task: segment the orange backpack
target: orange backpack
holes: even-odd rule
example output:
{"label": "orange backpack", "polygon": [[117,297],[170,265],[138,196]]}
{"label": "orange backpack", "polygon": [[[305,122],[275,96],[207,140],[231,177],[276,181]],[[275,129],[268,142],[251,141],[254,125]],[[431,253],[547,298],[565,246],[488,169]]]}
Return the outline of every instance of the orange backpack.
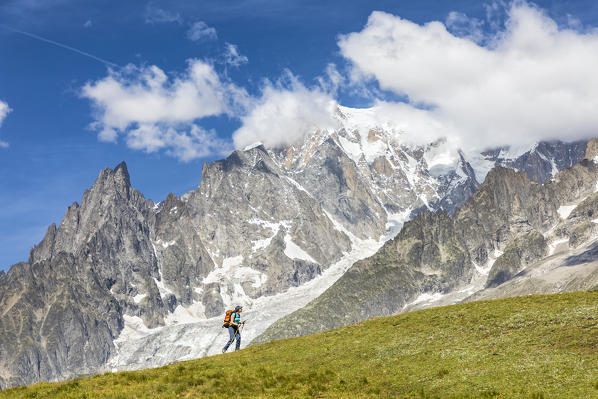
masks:
{"label": "orange backpack", "polygon": [[235,310],[226,310],[226,314],[225,315],[223,327],[227,328],[228,327],[230,326],[231,316],[234,311]]}

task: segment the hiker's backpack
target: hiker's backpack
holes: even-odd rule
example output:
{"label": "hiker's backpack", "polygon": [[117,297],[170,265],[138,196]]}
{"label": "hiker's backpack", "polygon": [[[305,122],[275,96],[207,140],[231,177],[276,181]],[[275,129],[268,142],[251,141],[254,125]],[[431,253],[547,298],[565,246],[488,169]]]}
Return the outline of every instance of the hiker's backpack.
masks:
{"label": "hiker's backpack", "polygon": [[231,319],[231,315],[232,315],[234,311],[232,310],[226,310],[226,312],[224,320],[223,328],[228,328],[230,325]]}

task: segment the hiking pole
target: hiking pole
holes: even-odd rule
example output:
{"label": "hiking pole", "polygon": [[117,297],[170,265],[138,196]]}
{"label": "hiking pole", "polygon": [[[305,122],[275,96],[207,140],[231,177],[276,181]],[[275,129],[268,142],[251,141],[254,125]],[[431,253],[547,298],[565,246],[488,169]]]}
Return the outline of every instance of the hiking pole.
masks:
{"label": "hiking pole", "polygon": [[227,347],[225,350],[223,347],[222,352],[223,353],[225,353],[228,348],[228,346],[230,346],[234,341],[236,337],[238,330],[239,329],[237,329],[234,334],[232,338],[231,337],[229,341],[228,342]]}
{"label": "hiking pole", "polygon": [[[243,331],[245,324],[245,320],[242,324],[242,325],[240,329],[239,334]],[[240,346],[239,344],[239,348],[240,350]]]}
{"label": "hiking pole", "polygon": [[232,342],[234,342],[234,340],[237,334],[238,333],[242,332],[243,328],[244,328],[245,322],[243,322],[241,327],[240,329],[238,328],[236,329],[235,334],[234,334],[232,339],[230,341],[232,345]]}

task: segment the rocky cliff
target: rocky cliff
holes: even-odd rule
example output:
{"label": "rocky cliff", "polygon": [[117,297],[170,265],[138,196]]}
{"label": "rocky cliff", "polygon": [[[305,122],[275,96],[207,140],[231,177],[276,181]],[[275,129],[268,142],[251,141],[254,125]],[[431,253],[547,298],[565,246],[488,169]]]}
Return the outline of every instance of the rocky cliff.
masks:
{"label": "rocky cliff", "polygon": [[107,169],[101,172],[93,187],[85,193],[81,205],[75,203],[69,207],[60,227],[50,226],[44,240],[32,250],[28,262],[14,265],[0,282],[0,366],[3,387],[34,382],[40,380],[66,378],[77,374],[93,372],[108,359],[114,348],[113,341],[124,327],[123,312],[134,312],[147,320],[148,324],[154,323],[155,317],[164,313],[157,290],[143,306],[134,303],[132,294],[136,289],[136,285],[151,282],[152,275],[158,276],[157,261],[151,249],[149,228],[143,221],[149,214],[147,201],[136,191],[131,188],[126,166],[122,164],[113,170]]}

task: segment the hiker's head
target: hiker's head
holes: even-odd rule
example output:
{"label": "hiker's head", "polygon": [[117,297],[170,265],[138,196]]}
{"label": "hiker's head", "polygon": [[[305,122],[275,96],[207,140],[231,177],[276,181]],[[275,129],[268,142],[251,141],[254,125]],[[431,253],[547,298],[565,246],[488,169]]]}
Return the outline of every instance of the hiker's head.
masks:
{"label": "hiker's head", "polygon": [[242,306],[236,306],[234,311],[238,313],[242,312],[243,309]]}

